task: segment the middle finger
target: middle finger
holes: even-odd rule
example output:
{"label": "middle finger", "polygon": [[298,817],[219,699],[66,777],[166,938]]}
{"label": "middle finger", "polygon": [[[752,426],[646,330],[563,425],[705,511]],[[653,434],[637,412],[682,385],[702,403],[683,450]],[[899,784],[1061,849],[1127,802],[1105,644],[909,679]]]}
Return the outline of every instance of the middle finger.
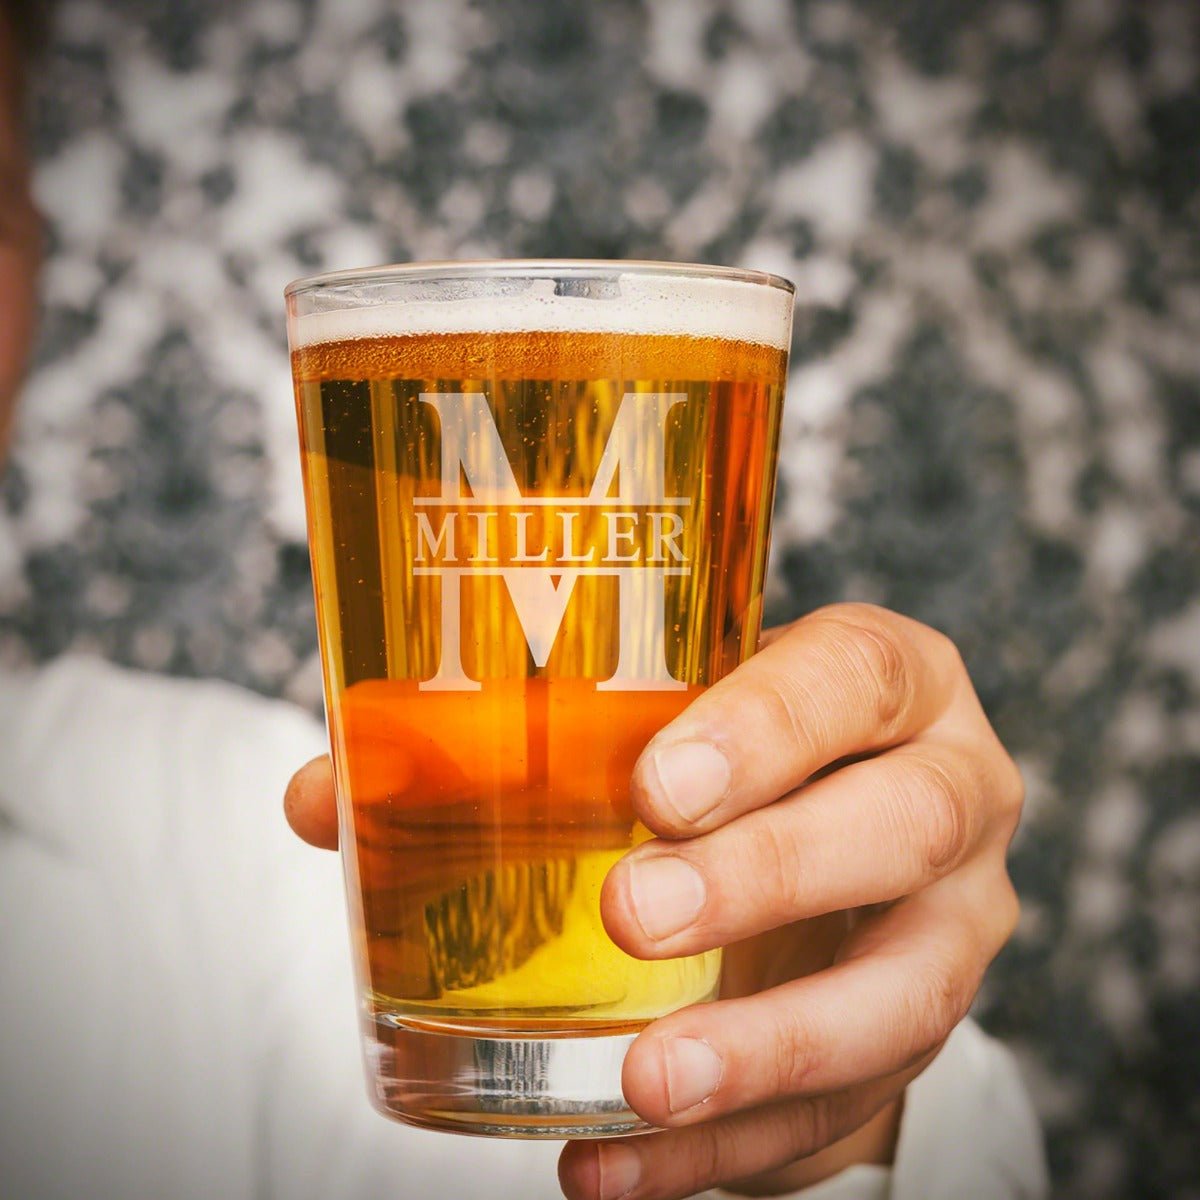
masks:
{"label": "middle finger", "polygon": [[990,836],[1008,836],[1002,817],[1016,809],[1013,779],[1001,760],[968,753],[951,743],[923,739],[848,766],[771,805],[688,841],[652,841],[630,853],[610,871],[602,893],[602,912],[609,935],[625,951],[642,958],[676,957],[714,948],[806,917],[898,899],[927,885],[958,867]]}

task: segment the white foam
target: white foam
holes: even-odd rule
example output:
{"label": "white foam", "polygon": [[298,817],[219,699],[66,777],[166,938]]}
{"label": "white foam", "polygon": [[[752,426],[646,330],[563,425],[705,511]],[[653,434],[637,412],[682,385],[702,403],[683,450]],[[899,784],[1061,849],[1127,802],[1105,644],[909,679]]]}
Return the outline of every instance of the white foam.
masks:
{"label": "white foam", "polygon": [[[736,279],[626,274],[619,278],[619,295],[597,298],[575,295],[556,295],[553,278],[535,278],[517,294],[473,296],[451,299],[401,301],[371,297],[378,285],[348,287],[343,291],[298,295],[300,313],[293,312],[288,331],[293,348],[340,340],[435,333],[497,333],[535,331],[594,333],[631,333],[709,337],[762,344],[786,350],[790,337],[793,298],[790,290]],[[303,312],[304,304],[341,304],[321,311]]]}

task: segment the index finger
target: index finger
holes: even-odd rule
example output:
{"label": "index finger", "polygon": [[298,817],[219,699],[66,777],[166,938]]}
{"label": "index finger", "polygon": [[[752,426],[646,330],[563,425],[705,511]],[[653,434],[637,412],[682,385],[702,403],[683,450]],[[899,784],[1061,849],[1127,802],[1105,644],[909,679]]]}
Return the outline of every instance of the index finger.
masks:
{"label": "index finger", "polygon": [[870,605],[844,604],[821,609],[795,622],[753,657],[707,691],[651,740],[637,763],[631,783],[635,813],[654,833],[667,838],[703,833],[798,788],[816,772],[842,758],[877,751],[909,740],[933,723],[946,708],[963,673],[956,649],[946,637],[903,616]]}

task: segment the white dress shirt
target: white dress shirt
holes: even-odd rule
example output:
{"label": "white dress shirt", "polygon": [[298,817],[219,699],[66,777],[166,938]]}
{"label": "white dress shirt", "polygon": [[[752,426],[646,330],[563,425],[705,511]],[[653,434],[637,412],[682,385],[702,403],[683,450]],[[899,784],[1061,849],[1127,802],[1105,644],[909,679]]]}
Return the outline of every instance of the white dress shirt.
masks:
{"label": "white dress shirt", "polygon": [[[127,672],[94,660],[68,658],[35,674],[0,679],[0,1194],[22,1200],[210,1200],[425,1200],[553,1200],[557,1143],[463,1138],[412,1129],[378,1117],[365,1099],[339,862],[295,839],[282,820],[281,796],[292,770],[326,748],[324,730],[306,712],[217,683],[172,680]],[[1047,1192],[1039,1132],[1010,1055],[967,1021],[908,1093],[894,1168],[857,1167],[800,1194],[807,1200],[1015,1200]]]}

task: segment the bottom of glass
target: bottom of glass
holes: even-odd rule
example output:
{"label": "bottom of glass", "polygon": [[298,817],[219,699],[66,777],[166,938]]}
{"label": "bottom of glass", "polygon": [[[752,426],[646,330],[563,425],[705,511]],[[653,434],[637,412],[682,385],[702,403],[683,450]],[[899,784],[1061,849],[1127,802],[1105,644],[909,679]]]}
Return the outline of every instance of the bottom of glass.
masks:
{"label": "bottom of glass", "polygon": [[486,1028],[378,1014],[368,1027],[366,1047],[375,1105],[383,1114],[419,1127],[484,1136],[551,1139],[609,1137],[648,1131],[651,1127],[630,1109],[620,1088],[623,1059],[639,1029],[602,1027],[595,1032]]}

